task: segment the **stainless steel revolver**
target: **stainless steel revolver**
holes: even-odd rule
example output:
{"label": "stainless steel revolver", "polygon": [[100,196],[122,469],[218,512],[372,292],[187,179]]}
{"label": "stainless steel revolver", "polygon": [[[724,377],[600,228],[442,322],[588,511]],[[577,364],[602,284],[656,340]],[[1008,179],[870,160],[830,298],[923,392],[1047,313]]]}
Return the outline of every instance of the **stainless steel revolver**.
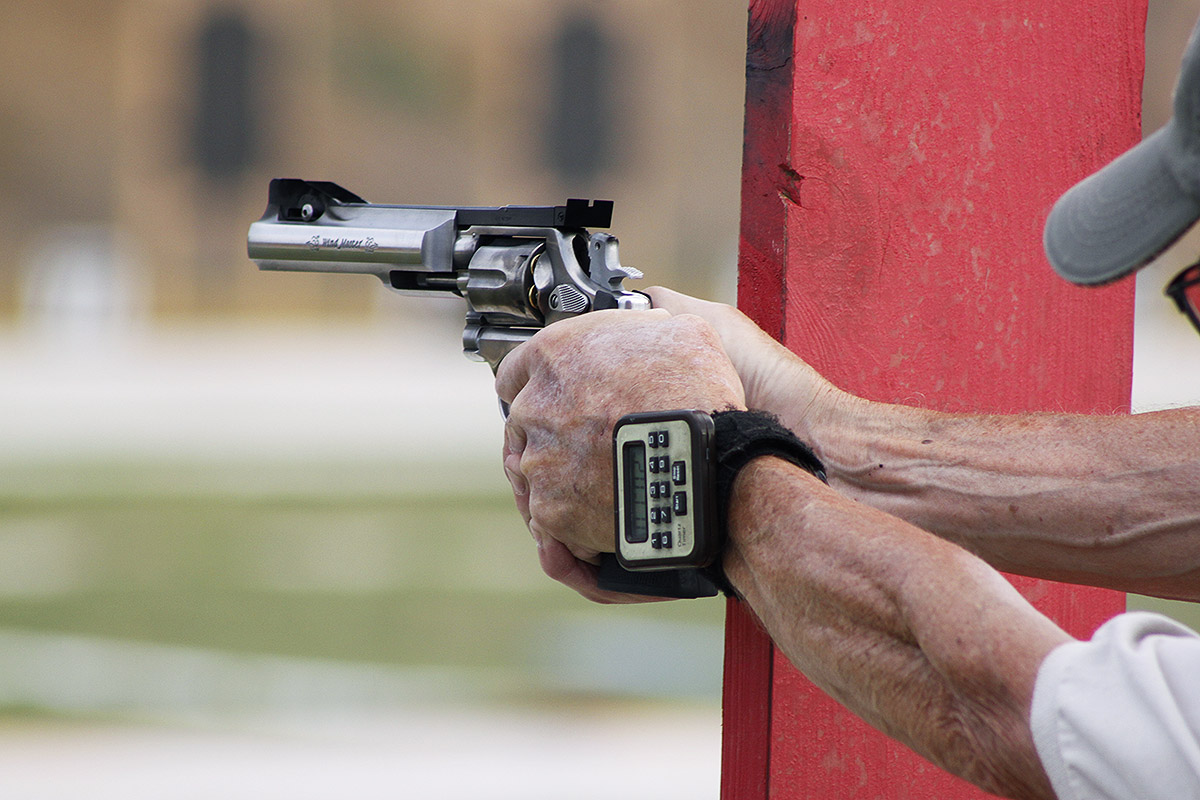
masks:
{"label": "stainless steel revolver", "polygon": [[[460,296],[467,302],[462,351],[470,359],[487,362],[494,372],[504,357],[546,325],[597,309],[650,309],[647,295],[623,288],[624,279],[643,277],[638,270],[620,265],[616,236],[587,230],[611,225],[612,201],[568,200],[564,206],[446,207],[371,204],[335,183],[277,178],[270,183],[268,206],[262,218],[249,226],[248,255],[263,270],[371,274],[400,294]],[[598,571],[602,588],[665,597],[696,597],[716,595],[716,587],[694,568],[635,572],[623,570],[614,557],[604,557]]]}
{"label": "stainless steel revolver", "polygon": [[614,204],[607,201],[568,200],[563,207],[518,206],[467,208],[371,204],[334,183],[279,178],[270,183],[268,208],[261,219],[251,225],[248,238],[248,255],[263,270],[372,274],[396,292],[408,295],[459,295],[467,304],[463,346],[466,357],[487,362],[494,372],[505,355],[545,325],[597,309],[649,309],[649,297],[623,288],[624,279],[643,277],[638,270],[620,265],[617,238],[605,232],[589,233],[588,228],[608,228]]}

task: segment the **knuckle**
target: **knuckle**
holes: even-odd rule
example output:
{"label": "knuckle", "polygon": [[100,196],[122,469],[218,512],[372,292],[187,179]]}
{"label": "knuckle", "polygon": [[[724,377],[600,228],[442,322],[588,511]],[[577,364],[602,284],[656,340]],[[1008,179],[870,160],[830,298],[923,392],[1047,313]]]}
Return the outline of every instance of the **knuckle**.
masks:
{"label": "knuckle", "polygon": [[570,522],[570,516],[564,512],[560,504],[548,500],[543,493],[534,493],[530,494],[530,517],[538,522],[539,529],[556,538],[561,538],[564,531],[568,529]]}
{"label": "knuckle", "polygon": [[689,313],[681,315],[677,317],[686,326],[693,336],[707,343],[712,343],[718,341],[716,331],[708,321],[699,315]]}
{"label": "knuckle", "polygon": [[562,341],[568,334],[567,325],[560,322],[556,324],[548,324],[536,332],[523,346],[529,348],[528,353],[537,361],[543,360],[561,346]]}
{"label": "knuckle", "polygon": [[517,422],[510,406],[510,415],[504,425],[504,453],[522,454],[526,449],[528,439],[524,427]]}

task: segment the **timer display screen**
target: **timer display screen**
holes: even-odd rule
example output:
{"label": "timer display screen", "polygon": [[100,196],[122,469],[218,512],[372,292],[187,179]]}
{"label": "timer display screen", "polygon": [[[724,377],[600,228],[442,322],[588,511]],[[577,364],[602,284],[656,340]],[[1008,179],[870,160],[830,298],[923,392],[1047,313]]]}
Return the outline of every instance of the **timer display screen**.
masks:
{"label": "timer display screen", "polygon": [[646,451],[644,443],[639,441],[630,441],[625,444],[623,450],[623,462],[625,494],[625,536],[627,543],[644,543],[649,538],[648,525],[647,496]]}

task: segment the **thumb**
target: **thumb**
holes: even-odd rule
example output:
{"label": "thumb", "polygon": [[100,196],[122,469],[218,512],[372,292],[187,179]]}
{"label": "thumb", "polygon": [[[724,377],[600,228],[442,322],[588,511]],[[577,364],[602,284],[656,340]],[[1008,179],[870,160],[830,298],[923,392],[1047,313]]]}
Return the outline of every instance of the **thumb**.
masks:
{"label": "thumb", "polygon": [[672,314],[691,313],[698,313],[695,308],[704,302],[684,294],[662,286],[654,286],[643,290],[651,299],[654,308],[664,309]]}

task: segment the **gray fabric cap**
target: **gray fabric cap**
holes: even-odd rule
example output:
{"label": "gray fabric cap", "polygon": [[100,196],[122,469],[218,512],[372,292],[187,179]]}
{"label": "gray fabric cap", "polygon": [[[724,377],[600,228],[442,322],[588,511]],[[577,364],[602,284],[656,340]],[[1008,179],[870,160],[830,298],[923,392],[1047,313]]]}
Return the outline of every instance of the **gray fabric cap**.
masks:
{"label": "gray fabric cap", "polygon": [[1196,25],[1188,44],[1175,91],[1173,117],[1164,127],[1064,194],[1051,210],[1044,232],[1044,247],[1048,258],[1059,275],[1077,284],[1101,284],[1116,280],[1144,266],[1168,248],[1200,218],[1200,24]]}

